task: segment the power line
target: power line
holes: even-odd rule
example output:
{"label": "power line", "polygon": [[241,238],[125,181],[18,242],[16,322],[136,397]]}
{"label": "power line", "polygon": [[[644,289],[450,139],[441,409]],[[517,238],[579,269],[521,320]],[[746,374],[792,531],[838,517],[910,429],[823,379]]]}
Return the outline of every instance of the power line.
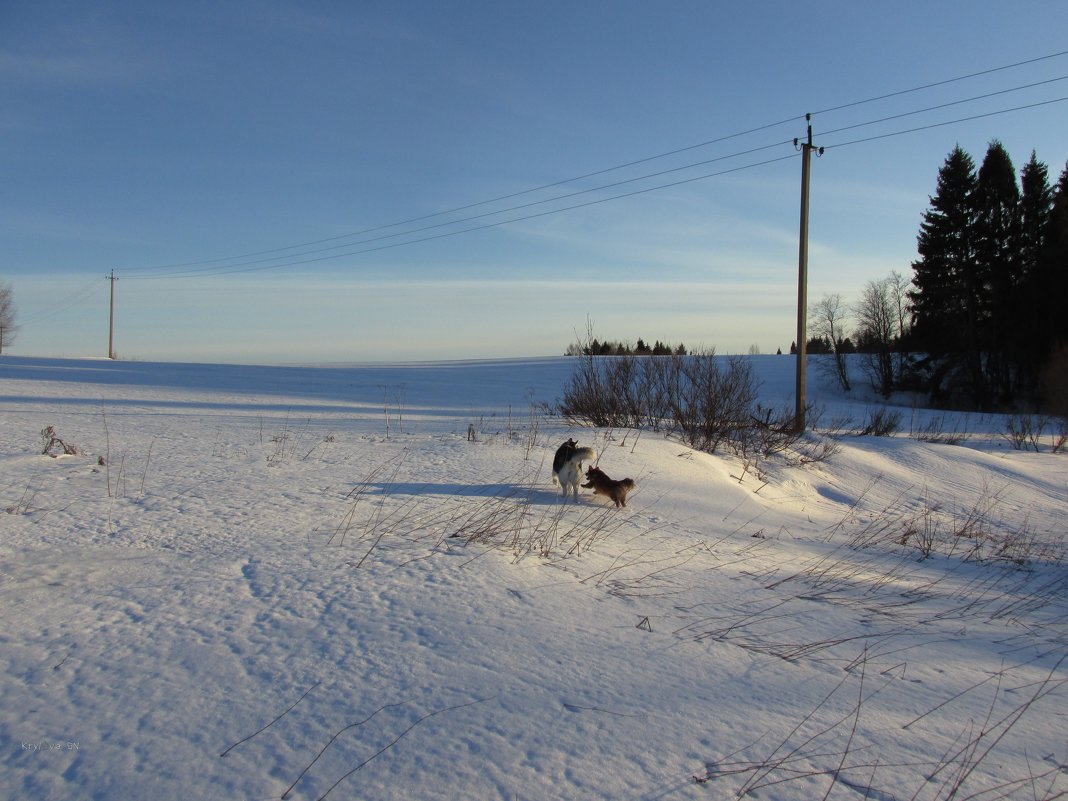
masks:
{"label": "power line", "polygon": [[[208,272],[199,270],[172,273],[159,276],[139,276],[142,280],[169,277],[217,276],[269,270],[376,252],[456,236],[565,212],[661,190],[794,158],[792,154],[735,168],[704,174],[645,188],[536,213],[404,241],[312,258],[296,258],[276,264],[263,264],[264,261],[278,261],[273,259],[217,267]],[[733,154],[680,168],[676,168],[554,198],[446,223],[383,237],[379,237],[351,244],[364,244],[412,234],[530,207],[553,201],[650,178],[740,155]],[[884,139],[930,129],[1043,106],[1065,101],[1068,96],[1051,100],[1038,102],[908,129],[825,146],[828,149]],[[777,144],[754,149],[750,152],[766,149]],[[853,129],[860,125],[838,130]],[[879,120],[861,125],[875,124]]]}
{"label": "power line", "polygon": [[[791,139],[725,155],[585,189],[463,218],[407,230],[391,234],[386,234],[340,245],[298,253],[240,262],[219,267],[205,267],[194,270],[145,276],[132,276],[143,280],[180,276],[222,274],[215,271],[315,255],[344,248],[416,234],[547,204],[667,175],[790,144]],[[304,263],[290,261],[286,264]],[[347,254],[335,254],[332,258]]]}
{"label": "power line", "polygon": [[[396,222],[379,225],[342,235],[286,246],[239,255],[199,261],[131,269],[147,271],[215,264],[222,262],[254,257],[362,236],[395,227],[413,224],[438,217],[461,212],[557,187],[642,164],[749,135],[791,122],[799,118],[788,118],[778,122],[766,124],[696,144],[687,146],[554,182],[476,202]],[[458,221],[454,221],[442,225],[453,224]]]}
{"label": "power line", "polygon": [[69,310],[95,293],[89,291],[98,288],[98,280],[94,278],[88,283],[68,295],[54,304],[45,312],[20,323],[20,327],[37,324]]}
{"label": "power line", "polygon": [[935,105],[924,108],[892,115],[878,119],[825,131],[823,135],[829,135],[906,117],[926,113],[967,103],[1024,90],[1061,81],[1068,80],[1068,75],[1059,77],[1020,86]]}
{"label": "power line", "polygon": [[210,275],[215,276],[267,270],[318,262],[338,258],[376,252],[498,227],[509,224],[543,217],[648,193],[754,168],[798,157],[795,153],[791,154],[716,172],[688,178],[581,203],[463,229],[354,251],[309,259],[298,260],[275,265],[227,268],[220,268]]}
{"label": "power line", "polygon": [[[317,255],[325,252],[402,237],[517,211],[646,180],[785,145],[790,142],[779,142],[727,155],[566,194],[469,217],[323,249],[277,257],[150,276],[133,276],[145,280],[173,277],[214,276],[266,270],[312,263],[390,249],[459,235],[573,210],[706,179],[787,159],[793,156],[771,159],[732,169],[705,174],[594,200],[495,222],[389,244],[325,255]],[[932,124],[826,146],[824,148],[839,147],[898,136],[973,120],[1030,109],[1068,100],[1062,97]],[[1012,91],[1005,90],[845,127],[829,131],[827,135],[943,108]],[[1025,88],[1068,78],[1066,77],[1020,87]]]}
{"label": "power line", "polygon": [[1043,61],[1067,55],[1068,51],[1058,52],[1025,60],[1002,66],[983,70],[954,78],[946,79],[899,91],[892,92],[863,100],[855,101],[815,112],[812,114],[824,114],[856,106],[888,99],[899,96],[938,87],[965,80]]}
{"label": "power line", "polygon": [[[302,243],[232,256],[182,263],[135,268],[125,271],[127,277],[136,277],[133,273],[169,270],[191,267],[214,265],[242,259],[248,259],[363,236],[392,228],[410,225],[443,216],[461,212],[557,187],[620,170],[749,135],[799,120],[804,115],[796,115],[790,117],[691,145],[590,172],[577,176],[523,190],[396,222],[374,226],[346,234]],[[1066,50],[912,87],[830,107],[813,113],[818,114],[827,114],[862,105],[880,101],[1020,67],[1068,55]],[[444,223],[419,230],[459,223],[471,218]],[[275,257],[279,259],[287,259],[299,254],[291,254]],[[345,248],[357,243],[345,243],[334,248]],[[861,127],[873,122],[849,127]],[[403,236],[411,232],[390,235]],[[894,118],[889,116],[882,121]],[[955,101],[960,103],[969,101]]]}
{"label": "power line", "polygon": [[1061,102],[1068,101],[1068,96],[1053,99],[996,111],[989,112],[908,129],[839,143],[825,146],[825,149],[837,148],[894,137],[950,125],[1044,106]]}

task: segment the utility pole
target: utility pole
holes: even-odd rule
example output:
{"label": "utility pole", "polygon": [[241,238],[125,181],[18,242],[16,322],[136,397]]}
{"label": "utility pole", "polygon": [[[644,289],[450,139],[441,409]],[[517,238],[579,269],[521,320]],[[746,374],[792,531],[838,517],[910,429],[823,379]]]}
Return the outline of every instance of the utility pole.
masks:
{"label": "utility pole", "polygon": [[110,294],[109,331],[108,358],[114,360],[115,356],[113,331],[114,325],[114,301],[115,283],[118,279],[114,276],[114,270],[111,270],[110,275],[104,277],[111,281]]}
{"label": "utility pole", "polygon": [[821,156],[825,148],[815,148],[812,143],[811,114],[806,114],[807,130],[807,142],[800,142],[799,138],[794,138],[794,146],[802,152],[802,171],[799,248],[796,374],[795,409],[794,428],[797,433],[805,432],[807,334],[807,292],[808,246],[809,185],[811,154],[814,149]]}

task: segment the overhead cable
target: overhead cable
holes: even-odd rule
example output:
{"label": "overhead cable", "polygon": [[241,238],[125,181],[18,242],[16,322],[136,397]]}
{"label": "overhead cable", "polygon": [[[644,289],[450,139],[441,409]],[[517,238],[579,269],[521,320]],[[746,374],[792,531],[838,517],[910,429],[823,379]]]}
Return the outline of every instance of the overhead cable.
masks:
{"label": "overhead cable", "polygon": [[[239,267],[310,256],[359,245],[401,237],[461,224],[577,197],[675,173],[791,144],[791,139],[778,142],[688,164],[564,194],[466,217],[394,233],[381,235],[343,244],[297,253],[238,262],[222,266],[226,268]],[[208,266],[176,273],[169,273],[146,276],[131,276],[135,279],[148,280],[176,275],[213,274],[221,268]]]}
{"label": "overhead cable", "polygon": [[[363,236],[392,228],[410,225],[439,217],[469,210],[557,187],[749,135],[803,119],[804,115],[795,115],[775,122],[768,123],[723,136],[553,182],[479,201],[395,222],[373,226],[346,234],[280,247],[225,257],[166,265],[136,268],[124,271],[124,275],[135,277],[136,273],[172,270],[253,258]],[[861,105],[872,103],[1028,65],[1068,55],[1065,50],[883,94],[826,108],[812,113],[824,115]],[[296,253],[276,257],[282,259],[290,258]],[[346,243],[336,247],[348,247],[355,243]],[[922,112],[909,112],[901,116]],[[1028,84],[1026,88],[1040,84]],[[872,123],[862,123],[855,127]]]}
{"label": "overhead cable", "polygon": [[1043,61],[1067,55],[1068,51],[1061,51],[1050,54],[1020,61],[1014,63],[967,74],[922,85],[832,107],[815,112],[812,114],[825,114],[869,103],[876,102],[949,84]]}
{"label": "overhead cable", "polygon": [[[691,177],[615,195],[508,219],[404,241],[391,243],[354,251],[313,258],[290,261],[281,264],[239,267],[220,267],[210,275],[224,275],[267,270],[319,262],[339,258],[381,251],[419,243],[441,239],[552,215],[661,190],[770,164],[798,157],[796,153],[711,173]],[[177,273],[171,277],[178,277]]]}
{"label": "overhead cable", "polygon": [[964,122],[1026,110],[1062,102],[1068,101],[1068,96],[1053,99],[970,116],[889,133],[826,145],[824,149],[837,148],[894,137]]}
{"label": "overhead cable", "polygon": [[888,116],[878,119],[820,132],[822,136],[826,136],[845,131],[873,125],[909,116],[913,116],[980,100],[1024,90],[1061,81],[1068,80],[1068,75],[1059,77],[962,99]]}

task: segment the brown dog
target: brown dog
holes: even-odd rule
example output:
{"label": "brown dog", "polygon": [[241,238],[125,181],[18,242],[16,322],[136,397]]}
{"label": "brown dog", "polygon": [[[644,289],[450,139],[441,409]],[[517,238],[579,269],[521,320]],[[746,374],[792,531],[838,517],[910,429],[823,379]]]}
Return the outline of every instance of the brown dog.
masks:
{"label": "brown dog", "polygon": [[592,488],[595,495],[600,494],[612,499],[617,507],[626,507],[626,494],[634,488],[635,482],[629,478],[614,480],[597,467],[589,466],[586,475],[589,482],[581,485],[585,488]]}

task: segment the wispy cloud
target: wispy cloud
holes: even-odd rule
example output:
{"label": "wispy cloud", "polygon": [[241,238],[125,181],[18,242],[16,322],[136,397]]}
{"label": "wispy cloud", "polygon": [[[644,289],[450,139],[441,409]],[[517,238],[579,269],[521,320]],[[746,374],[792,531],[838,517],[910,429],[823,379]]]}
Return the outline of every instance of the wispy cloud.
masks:
{"label": "wispy cloud", "polygon": [[129,29],[106,19],[101,14],[80,19],[76,27],[63,22],[43,23],[38,27],[20,32],[21,36],[9,37],[0,49],[0,80],[22,87],[117,87],[141,85],[162,69],[162,63],[153,53],[149,43]]}

